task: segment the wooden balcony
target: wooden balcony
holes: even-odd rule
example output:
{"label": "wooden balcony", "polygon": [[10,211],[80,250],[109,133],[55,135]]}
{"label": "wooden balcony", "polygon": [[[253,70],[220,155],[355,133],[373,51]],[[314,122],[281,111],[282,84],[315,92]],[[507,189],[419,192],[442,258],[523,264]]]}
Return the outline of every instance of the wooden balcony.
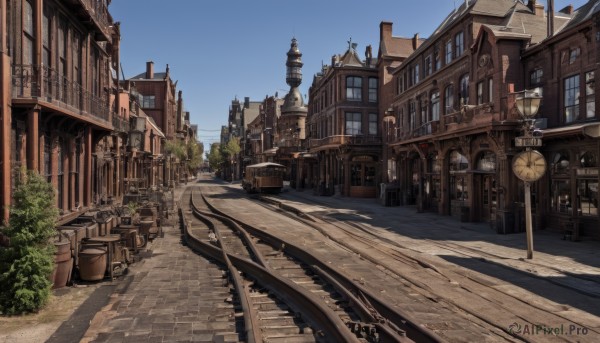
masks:
{"label": "wooden balcony", "polygon": [[90,118],[104,126],[109,125],[110,111],[107,97],[100,97],[93,94],[79,84],[59,75],[55,70],[43,66],[25,65],[12,65],[12,99],[28,99],[47,102],[55,107],[61,108],[79,115]]}
{"label": "wooden balcony", "polygon": [[98,41],[106,41],[111,42],[112,39],[109,26],[112,25],[109,13],[108,11],[107,0],[68,0],[64,1],[73,8],[73,14],[77,16],[80,21],[96,34],[94,38]]}

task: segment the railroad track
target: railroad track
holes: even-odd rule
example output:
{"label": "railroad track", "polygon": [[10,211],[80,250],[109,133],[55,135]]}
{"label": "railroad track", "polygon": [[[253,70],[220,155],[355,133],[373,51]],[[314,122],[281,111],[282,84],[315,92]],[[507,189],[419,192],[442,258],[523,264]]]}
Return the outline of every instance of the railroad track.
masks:
{"label": "railroad track", "polygon": [[211,205],[209,201],[196,192],[187,199],[183,199],[182,203],[189,201],[190,210],[182,211],[183,225],[188,245],[202,253],[227,265],[238,296],[244,319],[243,324],[247,341],[283,341],[288,342],[307,341],[362,342],[438,342],[443,340],[429,330],[409,320],[406,315],[388,306],[357,283],[337,273],[323,262],[299,248],[238,220],[227,216]]}
{"label": "railroad track", "polygon": [[[534,319],[538,323],[558,323],[564,325],[588,328],[593,335],[600,335],[594,325],[588,325],[595,320],[582,323],[567,312],[562,313],[567,307],[554,307],[525,298],[520,295],[505,291],[502,287],[497,288],[487,283],[486,279],[481,279],[459,268],[446,269],[422,258],[423,256],[419,251],[413,250],[416,254],[407,253],[412,247],[399,247],[397,242],[392,241],[376,233],[370,228],[365,227],[360,223],[346,223],[328,217],[326,225],[331,225],[350,238],[355,243],[349,244],[349,240],[331,237],[331,228],[325,228],[323,222],[306,214],[300,213],[284,205],[279,205],[275,208],[270,205],[266,205],[279,212],[288,213],[289,217],[315,229],[321,232],[339,244],[369,260],[374,264],[379,265],[403,282],[410,282],[415,289],[422,290],[424,295],[436,297],[438,302],[446,302],[454,307],[457,312],[467,313],[477,326],[488,327],[491,332],[495,331],[498,336],[508,341],[524,341],[529,342],[547,339],[549,337],[536,337],[520,335],[511,331],[509,326],[493,314],[474,311],[470,304],[465,305],[456,301],[450,296],[437,293],[419,278],[410,273],[398,273],[397,262],[404,266],[404,270],[428,270],[440,280],[456,285],[471,294],[474,301],[485,302],[490,304],[484,307],[496,309],[496,314],[503,313],[513,313],[524,322]],[[479,252],[460,245],[447,242],[441,243],[433,242],[435,246],[449,250],[471,258]],[[590,338],[592,337],[563,337],[559,340],[569,341],[573,339]],[[597,293],[583,292],[572,289],[596,299]],[[481,254],[490,258],[499,258],[499,256],[488,253]],[[383,262],[388,258],[396,261],[393,265],[388,262]],[[584,281],[591,282],[597,281],[589,278],[580,278]],[[561,283],[546,280],[563,287]],[[356,242],[361,244],[363,248],[357,248]],[[365,251],[372,251],[377,253],[370,254]]]}

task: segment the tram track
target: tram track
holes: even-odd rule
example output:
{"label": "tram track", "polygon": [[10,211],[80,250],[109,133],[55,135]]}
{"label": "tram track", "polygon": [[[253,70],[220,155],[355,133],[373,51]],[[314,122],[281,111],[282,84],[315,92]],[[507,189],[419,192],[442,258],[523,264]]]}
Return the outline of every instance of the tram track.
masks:
{"label": "tram track", "polygon": [[[355,243],[351,243],[345,238],[335,237],[320,219],[303,213],[270,199],[270,205],[265,205],[280,213],[287,210],[289,217],[315,229],[346,248],[397,276],[401,282],[409,282],[424,295],[452,305],[458,311],[464,312],[477,319],[477,325],[487,325],[491,331],[502,332],[499,336],[507,340],[529,341],[538,341],[534,338],[515,334],[495,316],[491,313],[476,311],[451,297],[439,293],[426,282],[410,273],[401,272],[395,263],[399,262],[409,268],[425,270],[429,270],[441,280],[457,286],[465,291],[478,301],[488,302],[492,308],[497,309],[501,308],[508,313],[512,313],[523,322],[528,322],[535,318],[536,322],[543,322],[545,318],[552,323],[564,323],[586,328],[585,324],[572,319],[569,312],[562,314],[558,311],[552,311],[502,289],[491,285],[470,273],[458,268],[447,269],[423,258],[421,252],[410,247],[398,246],[398,242],[391,241],[372,232],[358,223],[351,223],[341,222],[331,218],[327,218],[327,225],[331,225],[336,228]],[[518,307],[520,302],[525,307],[530,307],[527,317],[520,317],[514,309],[507,304],[513,304]],[[443,244],[435,243],[438,247],[451,250],[460,248],[455,246],[447,247]],[[393,265],[386,261],[385,255],[396,261]],[[356,248],[356,242],[363,244],[363,248]],[[599,334],[596,328],[590,327],[590,331]],[[406,253],[410,250],[418,255]],[[474,257],[467,254],[463,252],[465,256]],[[372,254],[366,251],[378,252]]]}
{"label": "tram track", "polygon": [[[184,225],[189,242],[204,253],[224,262],[230,261],[234,270],[241,270],[251,286],[268,289],[268,293],[262,292],[250,292],[250,296],[240,296],[255,302],[244,309],[244,316],[258,317],[260,323],[245,320],[244,325],[254,327],[246,334],[255,333],[254,341],[291,341],[289,337],[280,336],[258,337],[257,332],[266,333],[269,329],[260,322],[268,322],[269,317],[251,310],[273,310],[273,306],[284,307],[280,304],[270,304],[257,301],[275,298],[282,300],[291,308],[298,310],[294,318],[287,317],[283,323],[276,318],[270,318],[273,327],[295,332],[294,326],[299,314],[310,323],[311,328],[300,328],[303,333],[314,333],[315,341],[374,342],[412,342],[404,334],[404,330],[378,313],[365,295],[359,292],[354,293],[324,269],[314,264],[316,259],[300,261],[297,256],[291,257],[290,249],[295,252],[298,248],[277,240],[271,236],[254,231],[250,233],[245,231],[249,228],[242,223],[235,224],[233,218],[223,218],[222,213],[211,213],[196,197],[191,197],[190,202],[194,216],[202,221],[210,230],[204,233],[204,237],[194,229],[190,229],[190,222]],[[420,334],[410,333],[419,337],[419,342],[436,342],[441,341],[432,333],[422,329]],[[302,255],[303,251],[296,251],[296,255]],[[243,244],[239,244],[239,238],[243,238]],[[204,201],[213,212],[214,208]],[[219,253],[225,257],[219,258]],[[314,308],[320,308],[317,312]]]}

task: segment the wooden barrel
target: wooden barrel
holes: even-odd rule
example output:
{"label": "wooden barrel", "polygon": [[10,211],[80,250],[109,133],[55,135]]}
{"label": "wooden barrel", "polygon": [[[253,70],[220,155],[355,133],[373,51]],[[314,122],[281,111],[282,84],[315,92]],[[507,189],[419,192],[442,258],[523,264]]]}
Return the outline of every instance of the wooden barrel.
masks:
{"label": "wooden barrel", "polygon": [[106,271],[107,258],[107,254],[106,250],[97,248],[88,248],[79,252],[79,271],[81,279],[87,281],[95,281],[103,279]]}
{"label": "wooden barrel", "polygon": [[71,245],[69,241],[65,241],[61,242],[55,242],[56,252],[54,256],[54,260],[55,264],[51,278],[53,282],[53,288],[60,288],[65,287],[70,279],[70,275],[72,270],[73,259],[71,255]]}

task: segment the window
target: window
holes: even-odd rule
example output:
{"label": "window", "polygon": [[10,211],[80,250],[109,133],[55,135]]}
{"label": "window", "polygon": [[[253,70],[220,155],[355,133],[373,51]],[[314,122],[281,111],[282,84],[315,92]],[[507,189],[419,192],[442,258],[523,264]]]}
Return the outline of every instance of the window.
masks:
{"label": "window", "polygon": [[24,11],[23,36],[23,52],[22,63],[25,65],[29,65],[33,64],[34,60],[34,46],[33,42],[35,37],[34,34],[33,13],[33,9],[32,5],[29,1],[25,1],[24,5],[25,7]]}
{"label": "window", "polygon": [[586,72],[586,118],[595,118],[595,90],[594,71]]}
{"label": "window", "polygon": [[409,104],[409,126],[411,130],[414,130],[416,127],[416,106],[414,101],[410,101]]}
{"label": "window", "polygon": [[493,80],[491,77],[488,81],[488,102],[492,103],[493,101]]}
{"label": "window", "polygon": [[378,100],[378,78],[369,78],[369,102],[377,102]]}
{"label": "window", "polygon": [[464,50],[464,36],[463,32],[459,32],[455,37],[455,57],[457,57],[457,58],[463,54]]}
{"label": "window", "polygon": [[424,77],[425,77],[429,76],[432,72],[432,56],[430,55],[425,58],[424,69]]}
{"label": "window", "polygon": [[357,135],[361,134],[361,113],[355,112],[346,112],[345,115],[346,119],[346,123],[345,134],[348,135]]}
{"label": "window", "polygon": [[479,105],[483,104],[484,100],[483,97],[484,83],[485,82],[481,81],[477,83],[477,105]]}
{"label": "window", "polygon": [[462,105],[465,104],[463,105],[469,104],[469,76],[470,75],[466,74],[460,78],[459,86],[460,85],[459,93],[459,97]]}
{"label": "window", "polygon": [[403,83],[403,76],[399,76],[397,79],[397,94],[401,94],[404,90]]}
{"label": "window", "polygon": [[51,16],[49,11],[47,7],[44,7],[43,16],[42,30],[43,40],[43,49],[42,64],[50,69],[51,65],[50,61],[51,59],[51,37],[52,25]]}
{"label": "window", "polygon": [[569,64],[573,64],[576,61],[580,54],[580,48],[575,48],[570,50],[569,59]]}
{"label": "window", "polygon": [[147,95],[145,96],[141,96],[142,100],[141,103],[141,107],[144,108],[155,108],[155,96],[153,95]]}
{"label": "window", "polygon": [[580,93],[579,86],[579,75],[574,75],[564,80],[564,118],[566,123],[570,123],[577,119],[578,114],[579,110],[579,97]]}
{"label": "window", "polygon": [[441,58],[439,49],[436,48],[435,52],[434,53],[434,71],[441,69]]}
{"label": "window", "polygon": [[446,52],[445,59],[445,64],[449,64],[452,60],[453,55],[452,54],[452,40],[450,40],[446,43],[445,54]]}
{"label": "window", "polygon": [[353,76],[350,76],[346,78],[346,96],[347,100],[361,101],[362,99],[362,78]]}
{"label": "window", "polygon": [[433,121],[437,121],[439,120],[440,112],[440,107],[439,100],[440,102],[439,94],[439,90],[438,92],[437,90],[432,92],[430,99],[431,99],[431,110],[430,108],[431,114],[431,120]]}
{"label": "window", "polygon": [[537,85],[541,83],[543,74],[543,70],[540,68],[536,68],[535,70],[531,71],[530,76],[530,81],[531,85]]}
{"label": "window", "polygon": [[450,85],[446,87],[444,95],[445,96],[444,103],[445,110],[445,114],[453,113],[454,111],[454,103],[453,98],[454,92],[453,85]]}
{"label": "window", "polygon": [[571,191],[570,186],[570,180],[553,180],[551,187],[551,209],[553,212],[564,213],[568,213],[572,211],[572,204],[570,194]]}
{"label": "window", "polygon": [[411,68],[411,85],[414,85],[418,83],[419,81],[419,64],[416,64],[415,66]]}
{"label": "window", "polygon": [[378,129],[378,115],[375,113],[370,113],[369,116],[369,135],[377,135]]}
{"label": "window", "polygon": [[428,103],[428,99],[426,94],[423,95],[423,96],[419,98],[420,110],[420,115],[418,119],[418,124],[421,124],[429,121],[428,118],[428,113],[427,109]]}

